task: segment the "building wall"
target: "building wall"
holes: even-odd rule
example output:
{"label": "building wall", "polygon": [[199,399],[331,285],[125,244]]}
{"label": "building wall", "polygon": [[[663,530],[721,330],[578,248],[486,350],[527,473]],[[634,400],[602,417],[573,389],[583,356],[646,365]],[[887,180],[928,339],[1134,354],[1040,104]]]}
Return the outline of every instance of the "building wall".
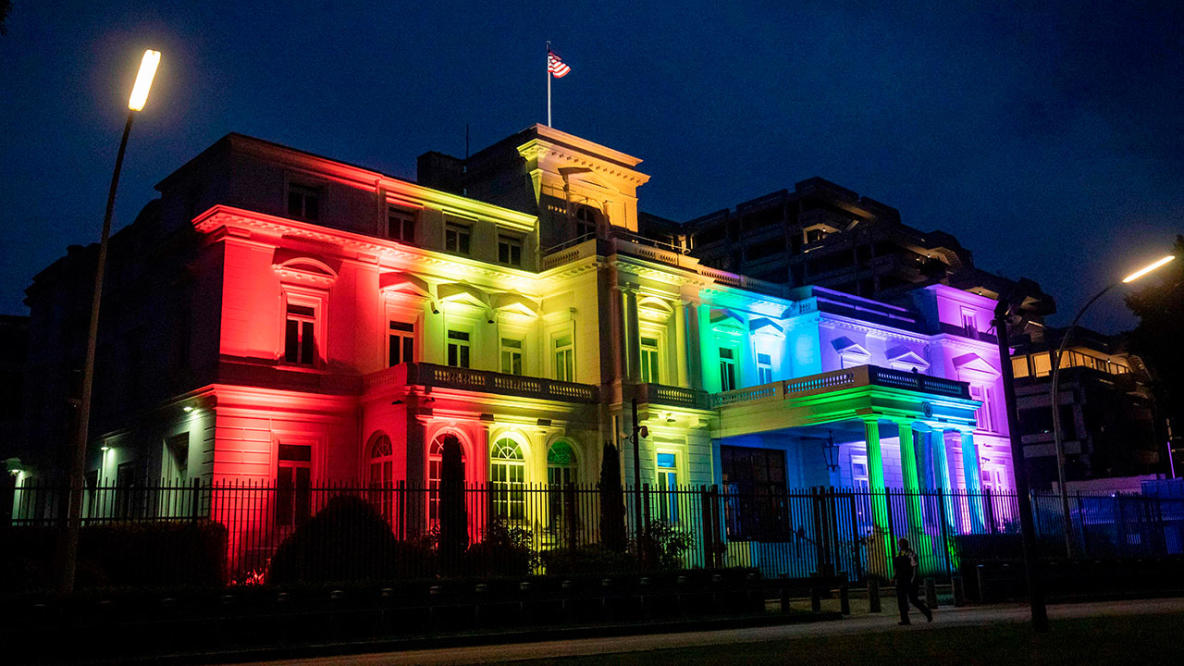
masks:
{"label": "building wall", "polygon": [[[792,292],[701,266],[695,258],[636,239],[636,190],[649,178],[633,169],[640,160],[535,128],[531,139],[513,146],[540,196],[601,198],[604,217],[598,236],[566,249],[562,260],[540,257],[539,218],[233,134],[162,182],[161,219],[150,228],[188,235],[185,268],[194,275],[119,313],[128,331],[144,323],[171,297],[191,305],[189,322],[170,321],[152,341],[153,349],[185,348],[184,385],[138,407],[138,418],[123,421],[127,439],[111,444],[119,461],[139,454],[144,470],[163,469],[163,443],[176,435],[180,414],[200,413],[200,436],[190,429],[190,476],[222,482],[270,482],[275,479],[280,445],[311,445],[313,480],[328,483],[368,480],[370,447],[383,433],[394,443],[392,482],[425,483],[430,444],[444,433],[455,433],[466,447],[467,480],[488,481],[490,445],[506,436],[521,446],[530,484],[546,481],[546,449],[561,438],[574,444],[584,482],[597,479],[602,441],[620,445],[627,481],[633,477],[630,401],[641,383],[717,394],[724,390],[720,365],[731,351],[737,389],[870,364],[997,387],[998,353],[985,337],[991,301],[938,285],[919,291],[912,309],[814,288]],[[447,389],[408,381],[406,360],[392,368],[387,357],[391,321],[414,325],[414,363],[449,365],[449,330],[468,334],[471,371],[502,371],[502,339],[521,341],[523,377],[562,379],[596,389],[596,404],[456,386],[484,375],[459,373]],[[694,401],[668,404],[652,397],[640,407],[639,419],[651,432],[640,444],[642,481],[654,481],[658,454],[675,454],[680,483],[717,483],[718,413]],[[296,364],[285,358],[291,306],[309,308],[316,342],[313,362]],[[822,480],[807,443],[791,432],[763,438],[787,451],[800,484]],[[385,237],[388,205],[416,211],[413,241]],[[318,210],[315,221],[291,214],[286,205],[293,184],[317,189]],[[521,267],[498,263],[498,235],[515,233],[523,237]],[[450,221],[468,224],[470,252],[448,251],[444,229]],[[900,479],[898,446],[887,436],[883,444],[886,476]],[[572,376],[559,372],[555,344],[571,335]],[[985,449],[1006,438],[1005,419],[975,435]],[[573,153],[586,152],[588,172],[561,173]],[[966,331],[961,315],[973,310],[981,324]],[[157,282],[170,274],[162,270],[142,277]],[[655,340],[653,362],[641,342]],[[760,355],[768,355],[768,375],[762,375]]]}

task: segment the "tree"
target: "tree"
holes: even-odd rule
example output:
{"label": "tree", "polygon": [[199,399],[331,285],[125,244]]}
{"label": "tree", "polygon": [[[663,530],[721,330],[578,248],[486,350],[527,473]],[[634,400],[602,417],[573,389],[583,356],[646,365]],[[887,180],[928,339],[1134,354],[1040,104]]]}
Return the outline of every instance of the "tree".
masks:
{"label": "tree", "polygon": [[12,8],[11,0],[0,0],[0,35],[7,35],[6,23]]}
{"label": "tree", "polygon": [[441,568],[447,573],[452,573],[461,566],[461,560],[468,546],[468,536],[467,513],[465,505],[465,474],[462,448],[459,439],[453,435],[446,435],[443,439],[443,448],[441,458],[441,475],[439,505],[439,541],[438,550]]}
{"label": "tree", "polygon": [[603,450],[599,489],[600,497],[600,521],[601,543],[606,549],[616,552],[624,552],[627,547],[624,498],[622,485],[619,450],[606,440]]}
{"label": "tree", "polygon": [[1127,296],[1126,305],[1140,319],[1139,323],[1129,336],[1131,350],[1139,355],[1147,365],[1152,379],[1152,387],[1159,410],[1157,428],[1162,428],[1164,417],[1171,418],[1175,437],[1184,434],[1184,347],[1178,340],[1180,326],[1184,323],[1184,236],[1177,235],[1173,252],[1177,260],[1164,267],[1151,283]]}

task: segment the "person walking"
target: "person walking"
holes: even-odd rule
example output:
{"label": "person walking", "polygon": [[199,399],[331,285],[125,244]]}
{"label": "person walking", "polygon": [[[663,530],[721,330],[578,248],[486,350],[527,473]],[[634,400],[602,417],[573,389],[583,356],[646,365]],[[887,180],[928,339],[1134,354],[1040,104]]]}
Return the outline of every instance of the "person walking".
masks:
{"label": "person walking", "polygon": [[920,610],[928,622],[933,622],[933,613],[919,597],[918,592],[919,566],[917,554],[911,549],[909,541],[902,537],[899,541],[899,551],[893,561],[895,576],[896,593],[900,615],[900,625],[909,625],[909,606],[910,602]]}

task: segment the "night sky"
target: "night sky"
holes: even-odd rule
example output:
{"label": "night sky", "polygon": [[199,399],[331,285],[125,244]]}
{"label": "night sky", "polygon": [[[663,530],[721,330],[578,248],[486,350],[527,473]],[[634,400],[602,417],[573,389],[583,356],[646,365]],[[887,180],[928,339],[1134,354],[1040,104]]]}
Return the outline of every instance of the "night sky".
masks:
{"label": "night sky", "polygon": [[[128,94],[144,47],[164,51],[156,85],[132,132],[115,214],[116,229],[130,222],[154,193],[154,184],[226,133],[234,130],[413,180],[416,155],[431,149],[463,156],[466,123],[470,124],[474,151],[545,117],[544,42],[550,39],[574,71],[554,84],[554,126],[645,159],[640,169],[654,177],[640,192],[641,209],[681,221],[819,176],[898,208],[906,225],[954,233],[983,269],[1036,279],[1058,299],[1061,324],[1097,289],[1145,260],[1164,255],[1184,221],[1184,3],[1112,3],[1123,8],[1081,8],[1087,2],[1031,3],[1025,10],[949,2],[903,9],[879,9],[904,3],[714,3],[676,8],[678,3],[481,3],[59,2],[16,0],[0,52],[0,313],[24,313],[23,294],[33,275],[75,244],[96,242]],[[1119,295],[1110,295],[1084,323],[1112,332],[1134,325]]]}

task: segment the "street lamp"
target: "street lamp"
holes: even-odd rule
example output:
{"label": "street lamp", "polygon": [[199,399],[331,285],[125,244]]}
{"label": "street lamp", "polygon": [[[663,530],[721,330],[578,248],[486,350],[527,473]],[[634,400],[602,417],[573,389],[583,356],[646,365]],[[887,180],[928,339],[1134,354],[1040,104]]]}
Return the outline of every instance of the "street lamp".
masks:
{"label": "street lamp", "polygon": [[1059,404],[1059,381],[1062,356],[1070,341],[1076,325],[1086,311],[1098,300],[1112,289],[1122,284],[1132,283],[1175,259],[1175,255],[1168,255],[1128,275],[1118,282],[1111,283],[1096,294],[1080,309],[1063,335],[1055,356],[1051,358],[1052,368],[1050,394],[1055,449],[1057,457],[1057,466],[1059,491],[1062,508],[1066,556],[1072,559],[1074,551],[1065,475],[1065,458]]}
{"label": "street lamp", "polygon": [[71,464],[69,509],[63,556],[58,589],[62,595],[73,592],[81,514],[86,455],[100,307],[111,220],[123,158],[135,114],[144,108],[161,56],[159,51],[145,50],[128,104],[129,111],[118,150],[107,201],[96,265],[91,312],[76,431],[72,442],[73,454]]}

